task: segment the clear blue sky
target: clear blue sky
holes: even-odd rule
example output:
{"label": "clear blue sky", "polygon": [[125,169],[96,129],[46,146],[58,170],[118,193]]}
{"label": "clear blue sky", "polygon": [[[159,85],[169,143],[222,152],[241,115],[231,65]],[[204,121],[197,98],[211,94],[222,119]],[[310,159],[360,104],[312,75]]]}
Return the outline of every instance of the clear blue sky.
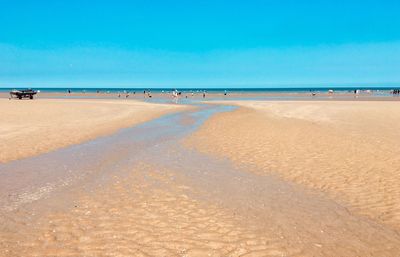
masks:
{"label": "clear blue sky", "polygon": [[147,87],[206,86],[252,86],[301,85],[359,84],[364,83],[380,84],[400,82],[400,1],[238,1],[74,1],[12,1],[0,0],[0,86],[89,86],[98,87],[143,86]]}

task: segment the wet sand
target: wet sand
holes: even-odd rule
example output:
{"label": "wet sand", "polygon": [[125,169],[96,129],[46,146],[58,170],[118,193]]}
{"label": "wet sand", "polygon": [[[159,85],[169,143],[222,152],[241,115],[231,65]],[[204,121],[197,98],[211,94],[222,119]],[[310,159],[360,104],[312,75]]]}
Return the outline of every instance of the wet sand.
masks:
{"label": "wet sand", "polygon": [[[87,142],[17,161],[0,164],[0,256],[337,256],[396,256],[400,251],[400,235],[394,228],[348,210],[347,206],[329,197],[321,190],[290,182],[285,178],[266,173],[264,169],[246,163],[241,164],[221,153],[209,154],[220,142],[216,141],[207,149],[188,148],[187,144],[195,144],[194,137],[203,140],[216,139],[207,134],[208,139],[201,137],[205,127],[228,115],[251,118],[242,111],[219,105],[205,105],[168,115]],[[260,112],[246,109],[251,113],[260,118]]]}
{"label": "wet sand", "polygon": [[256,173],[262,175],[270,174],[324,193],[336,201],[349,208],[353,214],[370,218],[395,230],[400,231],[400,177],[400,136],[400,104],[392,102],[274,102],[237,101],[229,103],[240,106],[238,110],[229,113],[219,114],[207,121],[203,127],[186,141],[187,145],[206,153],[228,158],[237,164],[248,165]]}
{"label": "wet sand", "polygon": [[54,212],[35,221],[35,225],[23,226],[16,234],[14,230],[8,235],[3,235],[0,252],[9,256],[248,256],[266,256],[280,256],[295,251],[285,246],[278,240],[267,238],[255,227],[243,227],[232,214],[215,205],[201,202],[191,198],[187,195],[191,189],[174,181],[172,173],[144,164],[139,164],[129,174],[125,174],[123,178],[115,176],[106,186],[96,190],[96,193],[78,195],[71,211]]}
{"label": "wet sand", "polygon": [[183,110],[183,106],[173,105],[154,104],[135,101],[87,99],[80,100],[74,99],[63,100],[59,99],[35,99],[34,101],[24,100],[10,100],[0,99],[0,163],[27,157],[51,151],[59,148],[89,140],[99,136],[110,134],[121,128],[128,127],[154,118],[173,111]]}
{"label": "wet sand", "polygon": [[[40,214],[26,210],[17,212],[13,217],[11,222],[3,223],[0,235],[0,256],[395,256],[399,251],[400,235],[364,220],[355,218],[328,202],[318,200],[310,206],[306,197],[301,205],[277,197],[273,199],[273,208],[262,206],[259,213],[241,202],[255,200],[245,195],[243,200],[225,205],[218,202],[230,199],[214,193],[210,195],[191,184],[195,183],[179,172],[139,162],[129,170],[117,172],[105,181],[94,186],[85,186],[85,190],[69,190],[68,194],[56,199],[67,199],[67,206],[59,207],[45,213]],[[308,207],[318,208],[310,212]],[[22,216],[31,218],[19,220]],[[284,215],[278,214],[284,210]]]}

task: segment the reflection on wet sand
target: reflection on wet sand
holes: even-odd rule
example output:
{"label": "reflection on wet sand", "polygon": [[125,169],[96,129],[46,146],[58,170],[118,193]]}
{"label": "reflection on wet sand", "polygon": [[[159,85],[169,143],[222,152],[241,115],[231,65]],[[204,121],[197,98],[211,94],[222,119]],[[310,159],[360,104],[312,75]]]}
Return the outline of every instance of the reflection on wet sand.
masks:
{"label": "reflection on wet sand", "polygon": [[143,164],[137,167],[127,176],[122,179],[115,176],[109,185],[100,189],[94,194],[81,195],[76,202],[76,207],[67,212],[56,212],[37,220],[38,227],[16,231],[13,237],[3,238],[3,252],[13,256],[193,256],[242,256],[246,254],[268,255],[278,256],[297,253],[295,249],[286,248],[279,240],[273,240],[265,236],[255,227],[244,227],[240,225],[234,216],[215,205],[197,201],[188,197],[187,192],[190,188],[176,183],[167,171],[163,172]]}
{"label": "reflection on wet sand", "polygon": [[[70,210],[56,211],[39,218],[32,224],[27,223],[2,238],[2,251],[5,256],[322,256],[331,256],[335,253],[339,256],[387,256],[399,250],[395,245],[392,238],[384,238],[379,235],[368,235],[369,239],[360,237],[356,231],[352,241],[345,241],[347,238],[337,238],[331,242],[307,241],[310,237],[307,231],[301,231],[304,237],[297,240],[288,240],[289,235],[273,233],[256,220],[244,220],[240,214],[209,201],[199,200],[190,196],[202,193],[180,182],[175,172],[140,163],[129,172],[112,177],[107,184],[98,188],[91,193],[76,194],[74,205]],[[383,242],[375,240],[386,240],[387,245],[378,245]],[[337,231],[342,235],[350,232]],[[295,226],[293,232],[298,233]],[[353,228],[350,221],[349,229]],[[344,245],[337,245],[339,241]]]}
{"label": "reflection on wet sand", "polygon": [[[2,166],[1,184],[10,191],[0,190],[1,204],[11,207],[0,209],[0,256],[394,256],[400,252],[400,237],[398,233],[369,219],[352,215],[347,209],[321,194],[287,182],[273,176],[261,176],[248,172],[247,167],[233,167],[229,161],[188,149],[178,142],[200,126],[213,113],[232,110],[222,106],[203,106],[198,109],[170,115],[116,134],[66,149]],[[13,169],[19,177],[12,186],[3,179],[11,180]],[[41,194],[39,190],[47,185],[54,187]],[[14,199],[26,199],[20,203]]]}

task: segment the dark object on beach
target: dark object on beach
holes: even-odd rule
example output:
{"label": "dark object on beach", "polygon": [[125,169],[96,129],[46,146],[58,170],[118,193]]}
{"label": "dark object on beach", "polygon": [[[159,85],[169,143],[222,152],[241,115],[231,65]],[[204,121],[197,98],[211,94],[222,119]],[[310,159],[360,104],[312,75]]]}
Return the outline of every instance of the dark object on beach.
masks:
{"label": "dark object on beach", "polygon": [[25,98],[33,99],[33,97],[36,93],[37,95],[37,91],[31,89],[28,89],[24,90],[12,90],[10,93],[10,97],[12,98],[16,98],[20,99]]}

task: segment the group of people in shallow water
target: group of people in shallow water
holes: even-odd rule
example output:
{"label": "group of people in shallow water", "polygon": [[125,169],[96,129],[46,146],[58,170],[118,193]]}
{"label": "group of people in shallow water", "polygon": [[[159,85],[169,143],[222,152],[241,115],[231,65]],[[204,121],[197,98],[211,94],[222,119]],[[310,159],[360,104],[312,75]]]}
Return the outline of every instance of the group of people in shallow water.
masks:
{"label": "group of people in shallow water", "polygon": [[393,95],[400,95],[400,89],[395,89],[392,91]]}
{"label": "group of people in shallow water", "polygon": [[[172,90],[172,94],[173,98],[177,98],[182,95],[182,92],[179,91],[175,89],[173,92]],[[203,91],[202,95],[204,99],[206,96],[206,91]],[[192,98],[194,95],[194,94],[192,91],[191,94]],[[188,95],[186,95],[185,98],[188,98]]]}
{"label": "group of people in shallow water", "polygon": [[[118,93],[118,97],[121,98],[124,94],[125,98],[128,98],[130,94],[136,95],[135,94],[137,93],[134,91],[130,92],[128,91],[124,91],[122,95],[119,91]],[[172,96],[175,98],[177,98],[182,95],[182,92],[178,91],[179,90],[175,90],[173,91],[172,92]],[[152,98],[152,94],[151,94],[150,90],[144,90],[143,93],[144,97],[147,97]],[[205,98],[206,96],[206,91],[203,91],[202,93],[202,97]],[[68,89],[67,91],[69,95],[70,94],[72,93],[71,89]],[[227,91],[225,90],[224,94],[225,96],[227,95]],[[194,94],[192,91],[191,94],[192,98],[194,95]],[[96,92],[97,93],[101,93],[98,89]],[[82,93],[86,93],[85,89]],[[110,93],[110,91],[106,91],[106,93]],[[188,97],[186,94],[186,98]],[[161,92],[164,93],[164,91]]]}

